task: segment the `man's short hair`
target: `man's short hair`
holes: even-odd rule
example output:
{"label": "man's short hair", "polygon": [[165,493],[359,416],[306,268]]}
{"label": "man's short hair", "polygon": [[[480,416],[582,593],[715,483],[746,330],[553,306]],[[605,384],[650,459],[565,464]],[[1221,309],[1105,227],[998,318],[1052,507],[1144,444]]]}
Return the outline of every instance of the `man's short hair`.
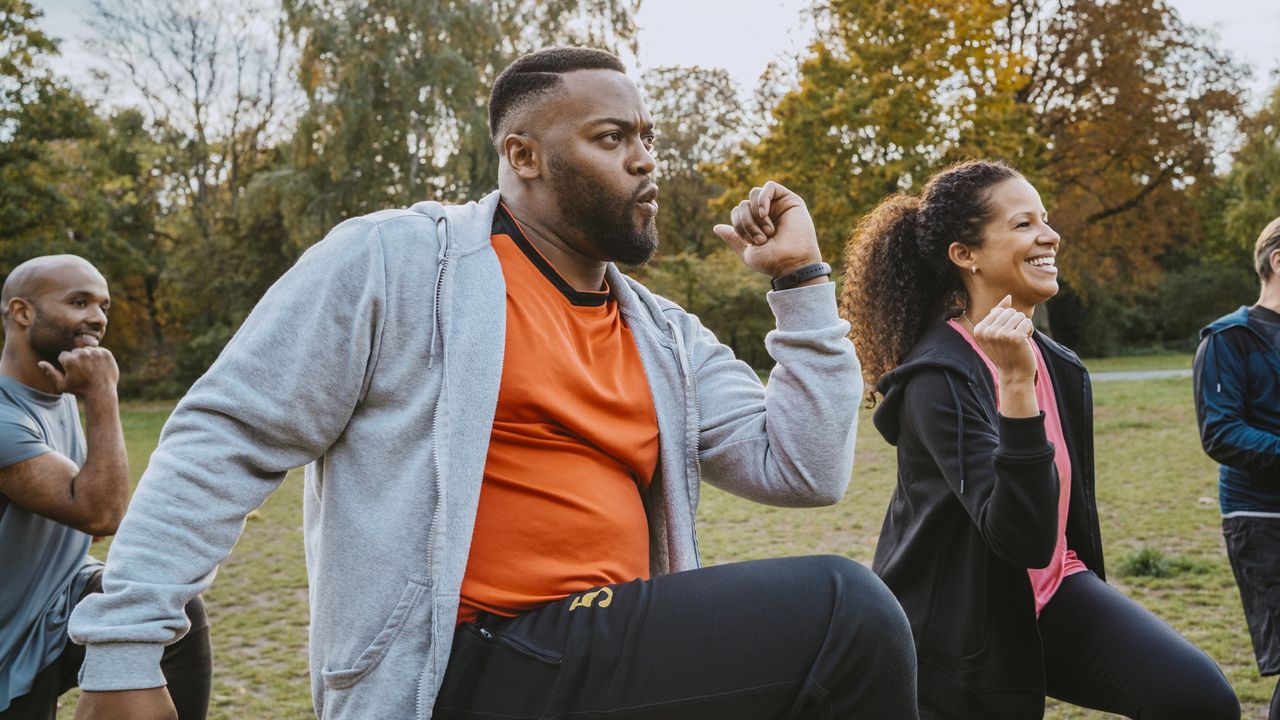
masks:
{"label": "man's short hair", "polygon": [[499,142],[504,121],[517,110],[559,88],[563,83],[562,75],[575,70],[602,69],[625,73],[626,69],[618,57],[608,52],[592,48],[570,47],[552,47],[522,56],[509,65],[496,79],[490,96],[489,107],[489,126],[495,147]]}
{"label": "man's short hair", "polygon": [[1271,268],[1270,257],[1276,250],[1280,250],[1280,216],[1268,224],[1258,237],[1255,248],[1255,264],[1257,273],[1261,281],[1265,282],[1269,281],[1273,273]]}

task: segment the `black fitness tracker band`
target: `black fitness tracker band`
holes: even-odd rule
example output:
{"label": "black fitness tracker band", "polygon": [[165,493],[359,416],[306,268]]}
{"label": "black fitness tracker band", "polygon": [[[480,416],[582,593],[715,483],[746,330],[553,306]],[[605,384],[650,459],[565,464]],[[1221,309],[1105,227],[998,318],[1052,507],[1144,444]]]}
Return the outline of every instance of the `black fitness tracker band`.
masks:
{"label": "black fitness tracker band", "polygon": [[830,276],[832,272],[831,266],[824,262],[813,263],[797,270],[772,279],[772,290],[778,291],[792,288],[806,281],[822,276]]}

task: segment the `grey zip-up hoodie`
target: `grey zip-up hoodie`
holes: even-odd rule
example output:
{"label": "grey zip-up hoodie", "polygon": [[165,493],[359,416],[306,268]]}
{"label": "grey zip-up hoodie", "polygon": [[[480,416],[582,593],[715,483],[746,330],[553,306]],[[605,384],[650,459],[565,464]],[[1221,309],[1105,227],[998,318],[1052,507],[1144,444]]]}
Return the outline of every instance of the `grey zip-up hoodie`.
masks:
{"label": "grey zip-up hoodie", "polygon": [[[88,691],[162,686],[161,649],[188,630],[182,606],[207,587],[244,527],[244,517],[278,487],[289,469],[306,464],[304,512],[311,609],[310,653],[314,709],[323,718],[430,718],[449,655],[504,360],[505,286],[490,235],[498,194],[450,208],[431,202],[349,220],[312,248],[269,290],[218,359],[175,408],[109,553],[103,592],[79,604],[69,624],[72,639],[88,646],[79,683]],[[840,500],[851,475],[861,381],[858,362],[836,310],[833,283],[768,294],[779,327],[765,341],[776,362],[768,387],[693,317],[610,267],[606,278],[639,347],[659,421],[660,467],[645,498],[654,575],[698,567],[694,519],[701,479],[752,500],[783,506],[826,505]]]}

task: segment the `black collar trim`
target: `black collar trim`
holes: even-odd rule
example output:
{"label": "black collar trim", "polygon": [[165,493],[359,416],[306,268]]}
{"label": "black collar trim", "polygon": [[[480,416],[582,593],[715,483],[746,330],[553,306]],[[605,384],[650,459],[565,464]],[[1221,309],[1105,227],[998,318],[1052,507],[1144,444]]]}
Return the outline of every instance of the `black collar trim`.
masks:
{"label": "black collar trim", "polygon": [[500,201],[495,215],[491,235],[507,235],[529,260],[541,273],[572,305],[582,307],[603,307],[610,297],[609,291],[578,291],[569,284],[528,240],[519,224],[504,204]]}

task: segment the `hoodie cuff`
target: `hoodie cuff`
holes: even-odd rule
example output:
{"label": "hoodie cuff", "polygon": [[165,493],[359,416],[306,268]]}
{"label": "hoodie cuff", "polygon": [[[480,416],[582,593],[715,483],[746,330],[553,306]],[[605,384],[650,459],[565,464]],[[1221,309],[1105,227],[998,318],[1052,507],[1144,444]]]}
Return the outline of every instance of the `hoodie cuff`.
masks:
{"label": "hoodie cuff", "polygon": [[1042,410],[1036,417],[1012,418],[999,415],[999,446],[995,452],[1006,458],[1037,460],[1046,454],[1052,454],[1054,450],[1053,445],[1048,440],[1045,428],[1045,415]]}
{"label": "hoodie cuff", "polygon": [[828,327],[844,323],[837,312],[836,297],[836,282],[826,282],[767,293],[767,299],[775,316],[778,330],[805,330]]}
{"label": "hoodie cuff", "polygon": [[85,691],[110,691],[146,689],[165,686],[166,682],[160,667],[165,645],[158,643],[109,643],[86,645],[85,655],[79,676],[79,686]]}

